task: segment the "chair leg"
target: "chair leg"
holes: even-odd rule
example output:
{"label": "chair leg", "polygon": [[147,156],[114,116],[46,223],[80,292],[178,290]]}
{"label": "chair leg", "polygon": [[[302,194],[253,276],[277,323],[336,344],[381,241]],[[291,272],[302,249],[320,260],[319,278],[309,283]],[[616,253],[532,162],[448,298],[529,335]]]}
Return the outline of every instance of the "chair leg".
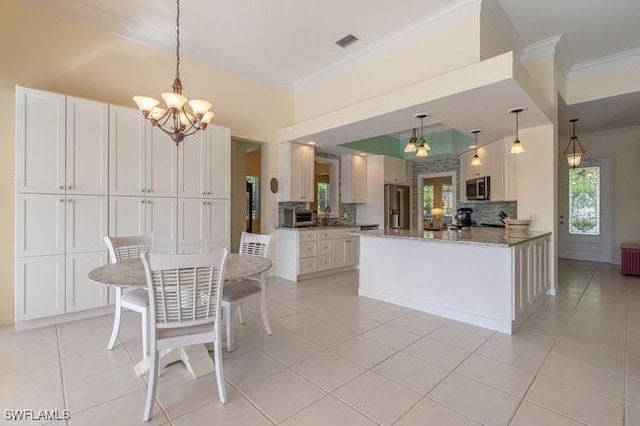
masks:
{"label": "chair leg", "polygon": [[216,379],[219,395],[220,402],[223,404],[227,403],[226,389],[224,379],[223,367],[222,362],[222,355],[220,345],[220,341],[219,336],[214,343],[214,359]]}
{"label": "chair leg", "polygon": [[107,349],[112,350],[115,344],[115,342],[119,333],[120,324],[121,318],[121,313],[122,309],[121,305],[122,289],[119,287],[115,287],[115,310],[114,321],[111,335],[110,339],[108,343]]}
{"label": "chair leg", "polygon": [[265,288],[264,277],[262,279],[262,289],[260,298],[261,312],[263,323],[265,330],[268,335],[272,335],[272,332],[270,324],[267,313],[266,294]]}
{"label": "chair leg", "polygon": [[143,359],[149,356],[148,343],[149,343],[148,339],[149,339],[148,329],[149,325],[148,326],[149,320],[149,312],[146,308],[141,314],[142,330],[142,353]]}
{"label": "chair leg", "polygon": [[243,309],[241,304],[237,306],[238,316],[240,324],[243,325],[245,324],[245,322],[243,318]]}
{"label": "chair leg", "polygon": [[233,312],[233,307],[230,303],[224,310],[225,315],[227,344],[227,352],[231,352],[234,350],[233,333],[232,318],[233,320],[232,310]]}
{"label": "chair leg", "polygon": [[148,386],[146,398],[145,407],[143,418],[144,421],[149,421],[152,414],[154,403],[155,396],[157,385],[158,363],[159,354],[154,344],[152,344],[153,348],[152,347],[150,367],[148,378]]}

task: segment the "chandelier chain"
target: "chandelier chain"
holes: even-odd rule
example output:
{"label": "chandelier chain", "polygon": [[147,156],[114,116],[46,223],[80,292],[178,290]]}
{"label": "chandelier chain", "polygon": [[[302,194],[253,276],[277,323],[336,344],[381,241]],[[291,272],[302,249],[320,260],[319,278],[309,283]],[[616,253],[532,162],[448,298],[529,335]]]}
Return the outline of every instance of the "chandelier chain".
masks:
{"label": "chandelier chain", "polygon": [[176,14],[176,77],[179,78],[180,74],[179,70],[180,62],[180,2],[181,1],[177,0],[176,5],[177,3],[176,9],[177,13]]}

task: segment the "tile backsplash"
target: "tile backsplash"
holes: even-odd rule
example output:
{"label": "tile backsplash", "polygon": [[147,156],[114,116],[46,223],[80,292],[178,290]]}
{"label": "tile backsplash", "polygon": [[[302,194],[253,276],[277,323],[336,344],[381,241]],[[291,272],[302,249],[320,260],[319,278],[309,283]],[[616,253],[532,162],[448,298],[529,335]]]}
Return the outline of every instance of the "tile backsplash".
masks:
{"label": "tile backsplash", "polygon": [[458,203],[458,208],[463,207],[473,208],[474,212],[474,219],[477,224],[483,223],[498,224],[500,223],[499,216],[500,212],[503,211],[512,217],[517,217],[517,201],[480,201],[478,202],[462,202]]}

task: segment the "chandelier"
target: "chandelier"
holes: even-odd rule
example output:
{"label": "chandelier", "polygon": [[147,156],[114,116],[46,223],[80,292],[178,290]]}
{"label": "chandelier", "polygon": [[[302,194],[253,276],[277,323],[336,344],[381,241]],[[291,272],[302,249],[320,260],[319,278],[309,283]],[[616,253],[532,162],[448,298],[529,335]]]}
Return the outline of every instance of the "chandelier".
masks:
{"label": "chandelier", "polygon": [[161,96],[166,104],[166,108],[159,107],[159,101],[153,98],[144,96],[134,96],[133,99],[145,118],[151,121],[152,125],[160,129],[169,136],[177,145],[188,136],[205,129],[214,117],[214,113],[209,110],[213,104],[205,100],[197,99],[190,100],[182,94],[183,88],[180,78],[179,68],[180,64],[180,0],[176,0],[176,73],[171,92],[162,93]]}
{"label": "chandelier", "polygon": [[578,119],[575,118],[570,120],[573,126],[573,133],[564,152],[565,157],[567,158],[568,164],[571,168],[576,168],[580,164],[582,157],[586,152],[582,146],[577,136],[576,135],[575,126]]}
{"label": "chandelier", "polygon": [[482,164],[480,159],[478,155],[478,142],[477,137],[478,139],[478,133],[480,133],[480,130],[474,130],[470,133],[473,133],[475,138],[475,144],[474,142],[475,152],[471,162],[471,166],[478,166]]}
{"label": "chandelier", "polygon": [[516,118],[516,138],[512,145],[510,152],[512,154],[519,154],[524,152],[524,149],[522,144],[519,139],[518,135],[519,127],[518,116],[519,118],[519,113],[523,112],[525,110],[522,108],[516,108],[511,110],[508,112],[515,114]]}
{"label": "chandelier", "polygon": [[416,153],[416,157],[424,157],[428,156],[428,151],[431,149],[424,137],[423,122],[424,118],[429,117],[429,114],[421,113],[416,115],[413,117],[421,119],[420,133],[415,127],[412,131],[412,135],[410,139],[404,149],[404,153]]}

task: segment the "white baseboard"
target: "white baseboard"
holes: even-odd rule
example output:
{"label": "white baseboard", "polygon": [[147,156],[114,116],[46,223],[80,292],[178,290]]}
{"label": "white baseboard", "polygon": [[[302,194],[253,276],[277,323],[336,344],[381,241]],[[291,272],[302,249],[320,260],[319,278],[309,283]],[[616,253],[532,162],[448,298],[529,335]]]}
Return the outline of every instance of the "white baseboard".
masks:
{"label": "white baseboard", "polygon": [[15,323],[14,326],[15,331],[21,331],[45,327],[95,317],[103,315],[114,314],[114,305],[95,309],[69,313],[44,318],[25,321],[20,321]]}

